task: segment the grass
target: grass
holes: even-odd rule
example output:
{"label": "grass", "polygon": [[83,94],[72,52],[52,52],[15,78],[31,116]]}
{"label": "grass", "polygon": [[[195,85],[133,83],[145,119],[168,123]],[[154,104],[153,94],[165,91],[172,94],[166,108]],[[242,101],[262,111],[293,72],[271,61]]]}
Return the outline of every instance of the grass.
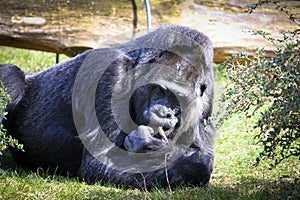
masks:
{"label": "grass", "polygon": [[[17,48],[13,48],[0,46],[0,63],[3,64],[5,63],[10,64],[14,64],[20,67],[22,70],[30,72],[35,72],[40,71],[55,64],[56,60],[56,55],[55,53],[51,53],[39,51],[28,50]],[[59,61],[62,61],[67,59],[68,57],[64,55],[60,55],[59,57]]]}
{"label": "grass", "polygon": [[[1,171],[0,176],[0,199],[109,199],[196,199],[276,199],[300,199],[300,167],[299,160],[293,159],[288,160],[282,163],[275,169],[269,171],[267,163],[263,163],[257,167],[254,167],[255,159],[261,147],[256,144],[254,138],[255,132],[248,132],[246,127],[250,127],[253,122],[245,117],[241,114],[237,114],[232,118],[225,122],[222,128],[218,130],[218,136],[215,149],[215,168],[208,188],[188,187],[183,187],[172,190],[162,189],[158,188],[153,191],[144,191],[120,188],[116,188],[112,186],[96,184],[94,185],[88,185],[75,179],[71,179],[67,177],[52,175],[42,172],[26,172],[21,169],[6,169]],[[3,47],[0,47],[0,63],[12,63],[20,66],[23,70],[30,71],[38,71],[48,67],[55,63],[55,54]],[[62,57],[61,60],[67,59]],[[222,84],[217,83],[218,86]]]}

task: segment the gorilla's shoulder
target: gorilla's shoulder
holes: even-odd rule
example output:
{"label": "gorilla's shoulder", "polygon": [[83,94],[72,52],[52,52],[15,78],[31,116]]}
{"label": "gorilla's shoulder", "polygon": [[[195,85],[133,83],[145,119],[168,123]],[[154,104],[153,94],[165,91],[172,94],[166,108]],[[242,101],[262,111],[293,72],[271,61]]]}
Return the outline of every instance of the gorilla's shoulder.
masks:
{"label": "gorilla's shoulder", "polygon": [[11,100],[7,106],[6,110],[12,110],[18,103],[21,99],[24,94],[25,90],[25,74],[21,69],[16,66],[12,64],[0,64],[0,81],[2,81],[5,87],[6,91],[9,95]]}

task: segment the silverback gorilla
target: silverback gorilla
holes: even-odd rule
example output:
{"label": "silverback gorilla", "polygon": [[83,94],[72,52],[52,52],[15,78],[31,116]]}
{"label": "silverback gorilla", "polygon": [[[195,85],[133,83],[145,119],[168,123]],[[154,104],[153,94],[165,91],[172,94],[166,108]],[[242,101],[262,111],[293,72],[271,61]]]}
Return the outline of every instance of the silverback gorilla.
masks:
{"label": "silverback gorilla", "polygon": [[175,187],[182,185],[204,186],[208,184],[213,167],[214,157],[213,149],[215,132],[209,120],[212,111],[213,91],[213,73],[212,64],[213,50],[211,42],[205,35],[194,30],[180,26],[162,26],[144,36],[140,37],[120,46],[90,50],[39,73],[26,74],[16,66],[7,64],[0,65],[0,78],[4,83],[12,100],[6,110],[8,114],[5,120],[1,120],[10,135],[18,139],[24,146],[24,152],[13,150],[12,154],[17,163],[29,169],[43,168],[66,175],[75,176],[91,184],[97,181],[134,188]]}

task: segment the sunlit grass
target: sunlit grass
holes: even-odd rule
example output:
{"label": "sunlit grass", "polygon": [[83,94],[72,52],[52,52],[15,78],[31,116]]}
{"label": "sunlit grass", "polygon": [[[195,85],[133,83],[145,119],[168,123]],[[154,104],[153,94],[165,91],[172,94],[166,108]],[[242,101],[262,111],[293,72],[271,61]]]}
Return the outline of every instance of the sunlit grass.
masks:
{"label": "sunlit grass", "polygon": [[[51,53],[39,51],[28,50],[17,48],[13,48],[0,46],[0,63],[3,64],[13,64],[21,68],[22,70],[30,72],[35,72],[40,71],[53,65],[56,63],[56,55],[55,53]],[[59,61],[62,61],[67,59],[68,57],[64,55],[59,55]]]}
{"label": "sunlit grass", "polygon": [[[20,169],[16,170],[12,169],[3,170],[0,174],[0,199],[109,199],[210,199],[269,199],[300,199],[300,167],[299,160],[293,159],[288,160],[282,163],[275,169],[269,171],[267,163],[262,162],[258,167],[254,166],[256,157],[257,157],[262,147],[256,144],[258,142],[253,139],[256,133],[247,131],[247,127],[251,127],[254,123],[241,114],[236,114],[229,120],[225,121],[224,125],[217,131],[218,135],[215,150],[215,168],[208,188],[188,187],[179,188],[172,190],[158,188],[153,191],[145,191],[117,188],[107,185],[104,186],[99,184],[92,185],[88,185],[75,179],[71,179],[66,177],[56,176],[41,172],[26,172]],[[11,63],[16,65],[27,71],[39,71],[55,64],[55,54],[49,53],[10,48],[4,47],[0,47],[0,63]],[[218,88],[223,84],[217,83]],[[67,59],[62,56],[60,60]]]}

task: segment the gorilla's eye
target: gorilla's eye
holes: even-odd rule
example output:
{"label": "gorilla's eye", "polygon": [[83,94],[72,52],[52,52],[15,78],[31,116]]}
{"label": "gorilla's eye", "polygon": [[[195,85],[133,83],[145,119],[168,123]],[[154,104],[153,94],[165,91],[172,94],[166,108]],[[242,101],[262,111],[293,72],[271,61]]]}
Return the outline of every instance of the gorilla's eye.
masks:
{"label": "gorilla's eye", "polygon": [[203,95],[205,91],[207,86],[204,84],[200,86],[200,96],[204,96]]}

